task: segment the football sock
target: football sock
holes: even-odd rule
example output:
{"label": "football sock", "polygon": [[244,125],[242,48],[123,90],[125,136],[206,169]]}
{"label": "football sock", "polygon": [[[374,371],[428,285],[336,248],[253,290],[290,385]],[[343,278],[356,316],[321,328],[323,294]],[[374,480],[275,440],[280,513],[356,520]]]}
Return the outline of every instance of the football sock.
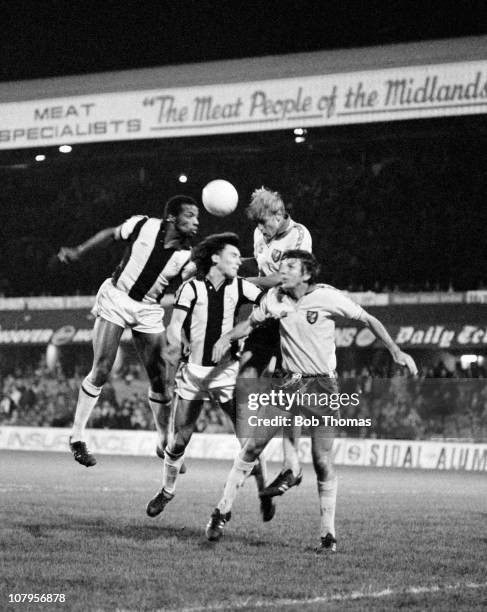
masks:
{"label": "football sock", "polygon": [[171,400],[167,400],[164,394],[156,392],[149,388],[148,397],[148,401],[153,414],[155,424],[158,436],[158,443],[163,450],[167,441],[167,434],[171,405]]}
{"label": "football sock", "polygon": [[251,472],[251,473],[255,478],[258,490],[258,491],[262,491],[265,487],[267,480],[268,475],[266,462],[262,454],[257,460]]}
{"label": "football sock", "polygon": [[72,442],[82,441],[83,439],[86,426],[93,409],[101,393],[102,387],[97,387],[91,383],[87,376],[82,382],[79,392],[74,421],[71,433]]}
{"label": "football sock", "polygon": [[300,464],[296,448],[295,448],[293,440],[292,440],[286,436],[284,431],[283,444],[283,467],[282,472],[286,471],[287,469],[291,469],[294,476],[298,475],[300,471]]}
{"label": "football sock", "polygon": [[169,452],[166,447],[164,460],[162,484],[165,491],[170,494],[174,495],[176,487],[177,478],[184,460],[184,454],[176,457]]}
{"label": "football sock", "polygon": [[321,516],[320,527],[321,531],[320,533],[321,537],[325,537],[328,532],[335,536],[335,512],[337,492],[337,483],[338,479],[335,475],[331,480],[324,481],[318,481],[318,490],[320,502],[320,512]]}
{"label": "football sock", "polygon": [[238,490],[242,485],[254,466],[255,462],[256,461],[248,462],[242,460],[239,453],[235,460],[225,484],[223,496],[217,506],[220,511],[225,514],[230,511],[233,503],[237,495]]}

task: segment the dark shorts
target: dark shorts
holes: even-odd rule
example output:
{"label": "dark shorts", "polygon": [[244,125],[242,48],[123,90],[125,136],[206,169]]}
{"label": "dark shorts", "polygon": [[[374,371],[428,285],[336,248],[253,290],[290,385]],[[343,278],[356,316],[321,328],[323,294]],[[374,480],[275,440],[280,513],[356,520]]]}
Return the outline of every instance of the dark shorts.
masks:
{"label": "dark shorts", "polygon": [[297,415],[310,416],[336,415],[340,409],[339,396],[339,387],[337,379],[325,375],[308,377],[304,376],[299,378],[295,375],[289,374],[285,374],[280,378],[273,377],[271,380],[271,389],[278,393],[282,391],[281,397],[291,398],[292,401],[284,400],[286,404],[285,408],[291,404],[288,410],[291,414]]}
{"label": "dark shorts", "polygon": [[307,435],[332,438],[335,430],[333,418],[340,419],[340,397],[337,379],[326,376],[309,377],[287,374],[280,377],[249,379],[242,378],[237,383],[237,392],[239,399],[239,405],[237,413],[237,434],[243,438],[256,438],[269,439],[280,428],[293,428],[302,426],[307,428]]}
{"label": "dark shorts", "polygon": [[270,319],[253,330],[247,338],[244,345],[244,352],[251,352],[252,356],[246,365],[250,367],[254,367],[258,370],[259,374],[265,369],[273,356],[277,357],[279,364],[281,354],[280,345],[279,321],[275,319]]}

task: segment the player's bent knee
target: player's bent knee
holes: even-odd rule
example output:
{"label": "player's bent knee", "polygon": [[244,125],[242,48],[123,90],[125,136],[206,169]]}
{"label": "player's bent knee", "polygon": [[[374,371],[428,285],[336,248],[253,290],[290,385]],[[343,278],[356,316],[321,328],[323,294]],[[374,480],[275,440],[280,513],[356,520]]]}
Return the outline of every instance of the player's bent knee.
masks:
{"label": "player's bent knee", "polygon": [[174,459],[180,458],[184,453],[187,445],[173,438],[168,443],[166,447],[165,452]]}
{"label": "player's bent knee", "polygon": [[171,441],[171,452],[176,455],[182,455],[185,451],[186,448],[190,441],[192,432],[187,434],[183,434],[182,432],[177,432],[174,436]]}

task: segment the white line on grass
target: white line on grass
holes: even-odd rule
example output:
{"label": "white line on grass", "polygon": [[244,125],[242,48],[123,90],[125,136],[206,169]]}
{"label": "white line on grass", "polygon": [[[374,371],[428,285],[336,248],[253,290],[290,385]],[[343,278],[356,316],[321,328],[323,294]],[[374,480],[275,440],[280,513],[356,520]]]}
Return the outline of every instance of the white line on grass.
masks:
{"label": "white line on grass", "polygon": [[[413,595],[445,592],[463,589],[480,589],[487,588],[487,582],[482,583],[460,583],[448,585],[415,586],[399,589],[388,588],[380,591],[355,591],[350,593],[316,597],[307,599],[293,599],[255,600],[251,597],[244,600],[231,602],[210,604],[203,606],[176,608],[169,610],[165,609],[164,612],[208,612],[232,609],[232,610],[250,608],[282,608],[287,606],[323,604],[335,602],[343,602],[360,599],[379,599],[385,597],[400,595]],[[163,612],[164,611],[160,610],[156,612]]]}

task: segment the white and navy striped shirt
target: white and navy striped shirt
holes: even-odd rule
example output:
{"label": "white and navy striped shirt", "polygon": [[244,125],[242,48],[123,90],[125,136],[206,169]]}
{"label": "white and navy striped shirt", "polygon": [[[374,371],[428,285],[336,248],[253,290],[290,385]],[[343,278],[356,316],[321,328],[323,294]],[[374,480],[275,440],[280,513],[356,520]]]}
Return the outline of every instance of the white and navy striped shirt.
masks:
{"label": "white and navy striped shirt", "polygon": [[195,364],[205,366],[215,366],[211,358],[214,344],[223,334],[231,330],[236,323],[236,319],[240,306],[247,303],[258,304],[263,294],[259,288],[244,279],[238,277],[232,280],[225,282],[217,290],[207,278],[201,280],[197,279],[189,280],[182,284],[176,295],[174,308],[188,312],[183,327],[190,344],[191,350],[188,361]]}
{"label": "white and navy striped shirt", "polygon": [[127,219],[118,229],[118,238],[129,243],[121,263],[113,273],[112,281],[115,286],[126,293],[133,299],[140,302],[155,303],[160,301],[170,281],[180,274],[189,261],[192,252],[189,247],[179,249],[171,248],[165,248],[164,243],[165,232],[163,223],[161,219],[138,215]]}

